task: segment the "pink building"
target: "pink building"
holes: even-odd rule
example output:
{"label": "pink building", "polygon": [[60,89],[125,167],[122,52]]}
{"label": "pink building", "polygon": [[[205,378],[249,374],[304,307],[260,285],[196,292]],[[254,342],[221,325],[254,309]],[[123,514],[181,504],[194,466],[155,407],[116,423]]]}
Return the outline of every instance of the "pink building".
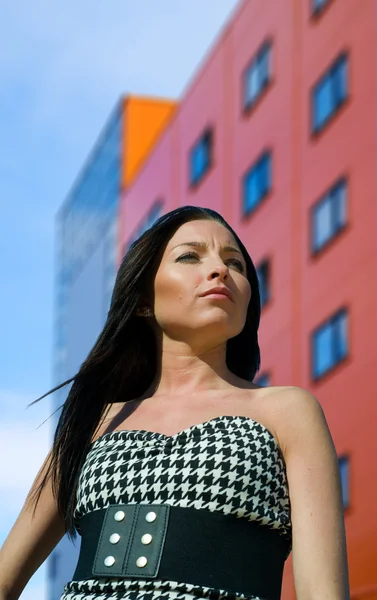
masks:
{"label": "pink building", "polygon": [[[120,209],[120,255],[159,215],[182,205],[199,205],[217,210],[230,222],[246,245],[260,274],[263,309],[259,336],[263,366],[259,380],[268,385],[296,385],[311,390],[323,406],[339,456],[347,534],[352,599],[377,600],[377,369],[376,133],[376,78],[377,4],[371,0],[285,0],[243,0],[184,94],[180,103],[138,170],[125,188]],[[294,597],[291,557],[285,567],[283,600]]]}

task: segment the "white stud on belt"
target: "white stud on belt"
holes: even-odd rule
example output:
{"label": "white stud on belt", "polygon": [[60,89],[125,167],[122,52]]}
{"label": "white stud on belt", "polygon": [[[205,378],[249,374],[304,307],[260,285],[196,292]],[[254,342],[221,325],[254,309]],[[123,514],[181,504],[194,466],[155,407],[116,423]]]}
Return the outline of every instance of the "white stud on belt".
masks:
{"label": "white stud on belt", "polygon": [[145,516],[146,521],[151,522],[155,521],[155,520],[157,516],[155,512],[153,511],[151,511],[147,513],[146,518]]}
{"label": "white stud on belt", "polygon": [[122,510],[118,511],[114,514],[114,519],[119,522],[123,520],[125,517],[125,515],[124,511],[120,511]]}
{"label": "white stud on belt", "polygon": [[144,556],[142,556],[137,559],[136,563],[138,567],[144,567],[147,563],[147,558]]}

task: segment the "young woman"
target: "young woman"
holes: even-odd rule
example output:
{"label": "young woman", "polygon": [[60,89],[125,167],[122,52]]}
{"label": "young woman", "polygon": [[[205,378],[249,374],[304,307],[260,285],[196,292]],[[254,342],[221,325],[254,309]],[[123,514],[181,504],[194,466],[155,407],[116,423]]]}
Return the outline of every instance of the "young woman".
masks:
{"label": "young woman", "polygon": [[345,533],[337,457],[321,405],[311,393],[296,386],[263,388],[252,383],[261,364],[258,337],[260,302],[257,274],[249,254],[236,233],[216,211],[187,205],[163,216],[130,247],[119,268],[107,320],[95,344],[76,375],[53,390],[72,383],[59,420],[51,450],[0,553],[0,600],[17,600],[28,581],[66,532],[72,540],[78,531],[82,537],[80,555],[74,575],[62,591],[61,600],[230,598],[279,600],[285,559],[292,553],[297,600],[349,600]]}

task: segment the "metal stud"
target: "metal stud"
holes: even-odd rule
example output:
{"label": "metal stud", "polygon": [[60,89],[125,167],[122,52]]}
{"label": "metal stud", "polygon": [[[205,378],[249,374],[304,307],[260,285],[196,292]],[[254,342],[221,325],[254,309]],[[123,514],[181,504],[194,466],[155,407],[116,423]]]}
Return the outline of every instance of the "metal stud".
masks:
{"label": "metal stud", "polygon": [[115,563],[115,558],[112,556],[107,556],[104,561],[105,566],[110,567]]}
{"label": "metal stud", "polygon": [[117,533],[115,533],[110,536],[109,540],[111,544],[115,544],[119,542],[120,538],[120,535]]}
{"label": "metal stud", "polygon": [[144,567],[147,563],[147,558],[144,556],[142,556],[137,559],[136,563],[138,567]]}
{"label": "metal stud", "polygon": [[114,519],[119,522],[123,520],[125,517],[125,515],[124,511],[120,511],[122,510],[118,511],[114,514]]}
{"label": "metal stud", "polygon": [[155,520],[157,516],[155,512],[153,511],[151,511],[147,513],[146,518],[145,516],[146,521],[151,522],[155,521]]}
{"label": "metal stud", "polygon": [[152,540],[152,535],[148,533],[147,533],[142,536],[141,540],[143,544],[149,544]]}

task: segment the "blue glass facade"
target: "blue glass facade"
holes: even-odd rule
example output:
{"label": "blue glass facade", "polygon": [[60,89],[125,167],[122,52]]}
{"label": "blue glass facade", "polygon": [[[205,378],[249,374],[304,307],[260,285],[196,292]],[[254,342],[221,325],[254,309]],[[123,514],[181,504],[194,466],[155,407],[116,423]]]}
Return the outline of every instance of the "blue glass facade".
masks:
{"label": "blue glass facade", "polygon": [[88,259],[94,252],[99,240],[106,239],[108,260],[106,267],[106,280],[103,285],[108,289],[114,281],[116,268],[115,259],[115,225],[116,211],[120,197],[122,114],[118,105],[112,115],[86,165],[63,206],[57,216],[57,241],[56,278],[55,367],[54,378],[58,383],[69,377],[64,368],[64,358],[67,352],[66,327],[67,321],[65,311],[70,288]]}
{"label": "blue glass facade", "polygon": [[117,106],[88,162],[61,211],[59,218],[63,225],[63,261],[67,268],[67,275],[69,279],[74,278],[87,257],[92,251],[95,243],[101,237],[109,222],[113,218],[118,204],[121,181],[121,170],[122,114]]}
{"label": "blue glass facade", "polygon": [[[56,225],[56,255],[54,367],[54,385],[58,385],[75,374],[91,349],[103,326],[107,315],[116,273],[116,240],[117,212],[121,190],[122,138],[123,115],[120,103],[114,110],[86,164],[57,216]],[[64,584],[72,577],[79,549],[65,537],[49,557],[49,600],[59,600]],[[70,388],[68,385],[54,395],[55,410],[64,403]],[[54,415],[57,423],[60,410]]]}

